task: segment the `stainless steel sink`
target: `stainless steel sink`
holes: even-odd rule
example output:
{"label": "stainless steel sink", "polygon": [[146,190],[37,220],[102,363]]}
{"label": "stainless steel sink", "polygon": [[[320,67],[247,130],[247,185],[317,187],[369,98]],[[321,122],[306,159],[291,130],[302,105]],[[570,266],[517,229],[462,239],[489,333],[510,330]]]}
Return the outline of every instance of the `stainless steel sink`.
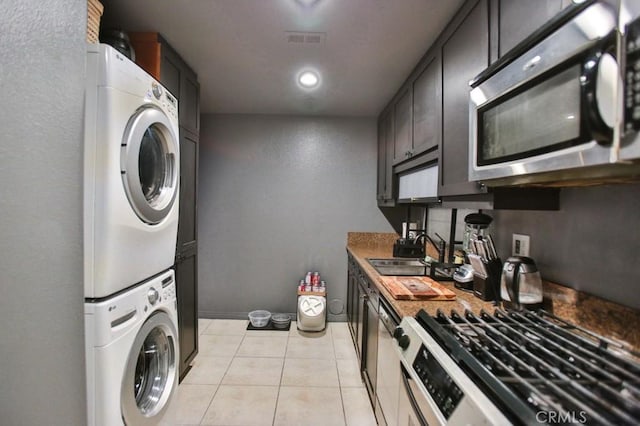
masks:
{"label": "stainless steel sink", "polygon": [[455,265],[440,263],[426,263],[423,259],[409,258],[404,259],[394,258],[387,259],[373,258],[366,259],[376,270],[381,276],[428,276],[434,279],[444,281],[452,280],[453,271],[455,270]]}
{"label": "stainless steel sink", "polygon": [[419,259],[400,259],[396,258],[390,259],[373,259],[369,258],[368,261],[371,265],[375,267],[382,266],[424,266],[427,264],[423,260]]}
{"label": "stainless steel sink", "polygon": [[426,276],[429,271],[429,265],[420,259],[367,259],[369,263],[373,266],[380,275],[387,276]]}

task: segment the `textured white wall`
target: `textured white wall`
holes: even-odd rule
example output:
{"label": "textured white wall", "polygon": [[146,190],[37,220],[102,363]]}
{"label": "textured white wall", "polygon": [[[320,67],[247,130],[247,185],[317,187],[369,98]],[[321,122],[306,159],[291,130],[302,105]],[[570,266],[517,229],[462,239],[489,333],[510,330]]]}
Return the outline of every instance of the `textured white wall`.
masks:
{"label": "textured white wall", "polygon": [[86,425],[85,391],[82,263],[82,136],[85,58],[86,0],[54,0],[46,2],[30,0],[3,0],[0,4],[0,89],[3,101],[0,107],[0,246],[0,425]]}
{"label": "textured white wall", "polygon": [[[339,299],[346,304],[346,237],[348,231],[392,232],[391,227],[376,205],[376,185],[377,149],[376,122],[374,118],[338,118],[244,115],[204,115],[202,121],[199,179],[199,310],[201,315],[212,317],[241,317],[251,310],[262,308],[276,312],[296,312],[296,284],[307,270],[319,271],[329,286],[329,299]],[[345,315],[336,315],[329,318],[340,319]]]}

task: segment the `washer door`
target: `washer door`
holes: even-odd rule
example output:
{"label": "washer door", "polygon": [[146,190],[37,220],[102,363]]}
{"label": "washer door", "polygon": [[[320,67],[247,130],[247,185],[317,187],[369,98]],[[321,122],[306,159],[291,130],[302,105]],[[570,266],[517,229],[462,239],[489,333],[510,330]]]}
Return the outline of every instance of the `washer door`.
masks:
{"label": "washer door", "polygon": [[146,106],[138,109],[129,121],[123,138],[121,152],[121,171],[124,187],[130,204],[137,215],[143,221],[150,224],[156,224],[160,222],[167,216],[175,201],[178,190],[179,162],[179,142],[169,118],[159,108],[152,106]]}
{"label": "washer door", "polygon": [[174,392],[178,385],[178,337],[176,329],[171,319],[166,313],[159,311],[151,316],[143,325],[139,332],[129,355],[125,372],[122,383],[121,396],[122,415],[125,425],[155,425],[162,417]]}

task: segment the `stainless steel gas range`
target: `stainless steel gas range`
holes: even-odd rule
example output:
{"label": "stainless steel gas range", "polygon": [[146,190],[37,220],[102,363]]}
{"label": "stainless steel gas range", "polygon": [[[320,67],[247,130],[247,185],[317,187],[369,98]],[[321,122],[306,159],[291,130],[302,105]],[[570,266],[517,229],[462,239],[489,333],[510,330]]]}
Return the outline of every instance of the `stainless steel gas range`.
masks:
{"label": "stainless steel gas range", "polygon": [[415,318],[405,316],[394,335],[399,347],[404,392],[400,396],[398,420],[400,425],[437,424],[465,425],[552,424],[607,424],[616,425],[640,423],[640,356],[630,348],[567,322],[545,311],[529,312],[497,310],[492,314],[483,310],[478,316],[466,310],[463,314],[453,311],[448,315],[439,310],[434,317],[421,310]]}

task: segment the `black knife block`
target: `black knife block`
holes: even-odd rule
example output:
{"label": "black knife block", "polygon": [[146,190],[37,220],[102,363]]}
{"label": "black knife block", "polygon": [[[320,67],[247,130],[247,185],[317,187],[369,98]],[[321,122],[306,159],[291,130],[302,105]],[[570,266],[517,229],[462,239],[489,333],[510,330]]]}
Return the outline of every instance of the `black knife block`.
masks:
{"label": "black knife block", "polygon": [[487,271],[488,275],[484,277],[480,275],[474,274],[473,288],[473,292],[475,296],[485,301],[493,301],[498,302],[501,300],[500,295],[500,283],[502,271],[502,264],[501,259],[497,258],[489,261],[483,261]]}

